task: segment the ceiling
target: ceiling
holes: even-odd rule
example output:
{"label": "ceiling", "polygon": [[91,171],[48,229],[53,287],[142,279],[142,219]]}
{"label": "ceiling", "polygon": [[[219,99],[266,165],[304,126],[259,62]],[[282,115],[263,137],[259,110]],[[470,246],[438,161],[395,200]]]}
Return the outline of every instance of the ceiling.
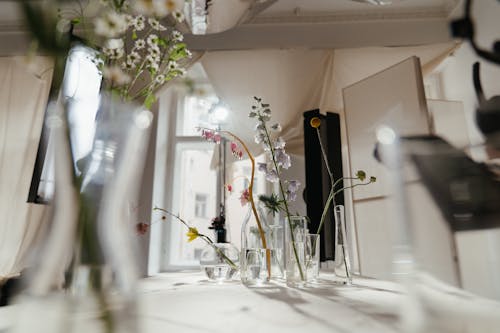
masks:
{"label": "ceiling", "polygon": [[[381,45],[389,46],[402,45],[415,45],[449,40],[448,23],[449,17],[460,11],[462,0],[393,0],[394,4],[378,6],[351,0],[266,0],[258,0],[259,4],[272,4],[258,13],[254,13],[237,27],[219,34],[195,36],[188,36],[187,40],[193,50],[224,50],[258,48],[276,48],[299,47],[321,48],[370,46]],[[14,53],[26,45],[22,20],[19,14],[17,0],[0,0],[0,37],[4,41],[0,47],[0,55]]]}

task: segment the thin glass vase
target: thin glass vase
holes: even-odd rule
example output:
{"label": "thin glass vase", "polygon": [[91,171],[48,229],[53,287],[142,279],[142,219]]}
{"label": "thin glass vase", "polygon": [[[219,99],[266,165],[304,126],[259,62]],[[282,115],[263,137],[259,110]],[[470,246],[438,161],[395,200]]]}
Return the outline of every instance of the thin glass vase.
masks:
{"label": "thin glass vase", "polygon": [[307,241],[306,236],[308,234],[307,219],[305,216],[291,216],[285,219],[285,250],[286,272],[286,282],[288,286],[295,287],[304,287],[307,281],[306,256],[306,245]]}
{"label": "thin glass vase", "polygon": [[342,284],[352,285],[351,261],[350,260],[349,246],[346,223],[344,205],[337,205],[334,207],[335,229],[335,247],[334,268],[334,272],[336,276],[336,281]]}
{"label": "thin glass vase", "polygon": [[267,247],[263,246],[262,237],[255,219],[251,206],[246,215],[242,225],[241,236],[240,271],[240,276],[243,284],[249,286],[262,286],[267,284],[273,280],[280,280],[284,279],[284,271],[285,267],[284,263],[283,248],[284,243],[283,238],[283,227],[278,224],[270,224],[263,211],[260,207],[258,208],[259,216]]}
{"label": "thin glass vase", "polygon": [[317,282],[319,277],[320,259],[320,234],[306,234],[306,272],[307,282]]}

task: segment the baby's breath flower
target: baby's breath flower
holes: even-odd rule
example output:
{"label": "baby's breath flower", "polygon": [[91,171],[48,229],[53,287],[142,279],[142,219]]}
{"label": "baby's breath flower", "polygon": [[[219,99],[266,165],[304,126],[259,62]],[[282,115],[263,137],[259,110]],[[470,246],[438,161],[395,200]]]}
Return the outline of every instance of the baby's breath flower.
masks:
{"label": "baby's breath flower", "polygon": [[132,23],[133,23],[133,26],[134,30],[139,31],[140,31],[144,30],[145,26],[145,18],[143,15],[140,15],[136,16]]}
{"label": "baby's breath flower", "polygon": [[179,22],[183,22],[185,17],[184,18],[184,14],[180,11],[176,11],[173,13],[173,17]]}
{"label": "baby's breath flower", "polygon": [[175,61],[169,61],[167,65],[167,68],[171,71],[179,69],[179,64]]}
{"label": "baby's breath flower", "polygon": [[172,33],[172,40],[175,41],[183,41],[183,37],[182,33],[176,30],[175,29]]}
{"label": "baby's breath flower", "polygon": [[135,49],[139,50],[143,49],[146,45],[146,43],[143,39],[139,39],[135,41],[134,46]]}
{"label": "baby's breath flower", "polygon": [[149,18],[148,21],[148,22],[153,29],[159,31],[163,31],[167,30],[167,28],[160,24],[160,23],[157,19],[153,18]]}
{"label": "baby's breath flower", "polygon": [[147,38],[147,43],[149,46],[153,46],[157,45],[157,43],[159,39],[157,35],[155,34],[150,34]]}
{"label": "baby's breath flower", "polygon": [[158,74],[155,78],[155,82],[158,84],[163,84],[165,80],[165,75],[161,74],[159,76]]}

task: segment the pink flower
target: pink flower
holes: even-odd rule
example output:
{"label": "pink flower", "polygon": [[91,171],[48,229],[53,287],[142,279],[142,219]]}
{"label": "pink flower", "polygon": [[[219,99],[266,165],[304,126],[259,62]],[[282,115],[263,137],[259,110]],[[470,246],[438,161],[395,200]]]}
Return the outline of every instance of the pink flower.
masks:
{"label": "pink flower", "polygon": [[249,202],[250,198],[249,188],[248,190],[248,188],[243,191],[242,192],[240,198],[240,202],[242,206],[244,206]]}
{"label": "pink flower", "polygon": [[201,135],[205,140],[213,142],[217,144],[219,144],[221,140],[221,134],[213,130],[207,129],[202,129],[201,131]]}
{"label": "pink flower", "polygon": [[236,142],[231,142],[230,146],[232,154],[236,157],[236,158],[241,159],[243,155],[243,151],[241,150]]}
{"label": "pink flower", "polygon": [[138,234],[143,235],[148,232],[149,228],[149,224],[141,222],[136,224],[136,230]]}
{"label": "pink flower", "polygon": [[227,184],[226,187],[227,191],[230,193],[234,192],[233,191],[233,188],[231,184]]}

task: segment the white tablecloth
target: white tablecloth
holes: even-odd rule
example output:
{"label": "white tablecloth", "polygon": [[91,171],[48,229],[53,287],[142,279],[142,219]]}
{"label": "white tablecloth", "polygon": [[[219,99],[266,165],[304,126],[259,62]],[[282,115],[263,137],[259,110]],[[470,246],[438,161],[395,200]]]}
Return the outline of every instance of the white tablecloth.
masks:
{"label": "white tablecloth", "polygon": [[[355,277],[353,286],[335,285],[333,275],[322,273],[319,282],[303,289],[289,288],[283,283],[276,283],[269,287],[247,288],[238,281],[222,284],[210,283],[201,272],[180,272],[163,274],[141,280],[140,285],[139,305],[140,333],[184,332],[243,333],[271,332],[275,333],[358,332],[382,333],[404,332],[406,327],[418,328],[422,332],[500,332],[500,302],[480,298],[443,284],[427,276],[419,276],[419,284],[412,290],[417,298],[408,298],[407,289],[396,283],[365,278]],[[0,308],[0,332],[4,333],[18,321],[30,319],[15,316],[19,305]],[[416,307],[408,311],[408,299],[418,299]],[[419,318],[416,308],[422,310]],[[413,322],[416,326],[403,324]]]}

